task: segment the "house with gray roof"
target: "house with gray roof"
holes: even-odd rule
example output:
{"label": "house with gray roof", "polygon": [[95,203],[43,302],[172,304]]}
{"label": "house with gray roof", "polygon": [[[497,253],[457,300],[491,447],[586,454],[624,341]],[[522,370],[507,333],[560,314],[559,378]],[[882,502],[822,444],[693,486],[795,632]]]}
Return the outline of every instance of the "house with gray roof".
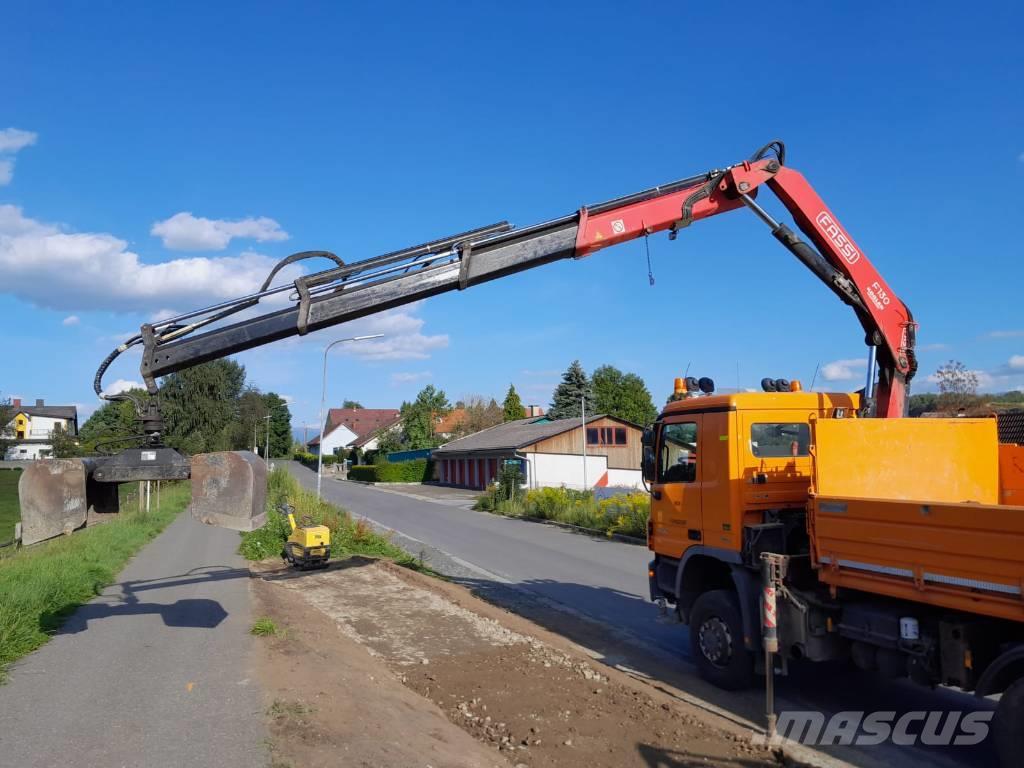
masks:
{"label": "house with gray roof", "polygon": [[60,429],[72,436],[78,436],[78,419],[76,406],[60,406],[46,405],[43,399],[37,399],[34,406],[22,404],[21,399],[13,399],[11,403],[12,417],[4,429],[4,437],[13,442],[7,447],[5,460],[34,460],[52,455],[52,437],[55,429]]}
{"label": "house with gray roof", "polygon": [[642,427],[612,416],[598,414],[587,418],[585,426],[578,418],[555,420],[533,417],[504,423],[449,442],[434,450],[432,454],[439,482],[452,486],[483,489],[499,476],[502,466],[512,463],[518,467],[526,485],[531,488],[548,486],[580,489],[611,486],[622,487],[638,487],[641,483],[640,465]]}

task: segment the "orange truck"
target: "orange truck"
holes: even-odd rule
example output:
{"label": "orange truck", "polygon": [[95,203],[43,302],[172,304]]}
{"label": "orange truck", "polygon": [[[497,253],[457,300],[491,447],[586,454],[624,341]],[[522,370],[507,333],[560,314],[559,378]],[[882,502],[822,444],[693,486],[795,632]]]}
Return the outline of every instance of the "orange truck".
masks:
{"label": "orange truck", "polygon": [[725,689],[750,685],[762,642],[762,553],[785,556],[785,578],[778,593],[777,629],[782,672],[793,662],[849,659],[860,668],[929,685],[955,686],[983,697],[1002,693],[993,728],[1002,754],[1021,755],[1024,676],[1024,446],[999,442],[996,418],[859,419],[860,395],[776,391],[687,397],[668,404],[654,425],[645,431],[643,471],[652,499],[647,545],[655,554],[649,570],[651,598],[674,609],[689,627],[693,657],[702,676]]}

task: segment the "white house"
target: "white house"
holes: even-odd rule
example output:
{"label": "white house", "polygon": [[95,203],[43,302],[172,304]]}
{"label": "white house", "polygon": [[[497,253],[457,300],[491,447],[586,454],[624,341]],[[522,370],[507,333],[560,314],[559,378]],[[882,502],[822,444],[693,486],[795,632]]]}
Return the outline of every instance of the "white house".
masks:
{"label": "white house", "polygon": [[54,429],[59,425],[64,431],[73,436],[77,436],[78,432],[77,408],[73,406],[46,406],[43,399],[37,399],[35,406],[24,406],[20,399],[14,399],[11,404],[14,416],[5,430],[5,438],[15,441],[7,448],[5,460],[33,460],[47,457],[52,455],[53,448],[51,440]]}
{"label": "white house", "polygon": [[[397,427],[400,421],[400,413],[398,409],[333,408],[329,410],[325,425],[322,450],[325,456],[332,454],[338,449],[347,448],[359,448],[365,451],[376,449],[380,436],[388,430]],[[318,454],[321,449],[319,435],[309,442],[308,447],[312,453]]]}

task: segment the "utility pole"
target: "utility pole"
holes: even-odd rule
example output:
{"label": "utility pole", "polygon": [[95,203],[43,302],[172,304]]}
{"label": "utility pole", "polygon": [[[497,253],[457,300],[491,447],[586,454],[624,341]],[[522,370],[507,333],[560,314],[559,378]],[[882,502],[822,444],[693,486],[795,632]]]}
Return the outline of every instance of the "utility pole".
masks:
{"label": "utility pole", "polygon": [[253,452],[259,455],[258,446],[257,430],[258,426],[258,422],[254,421],[254,434],[253,443],[254,445]]}
{"label": "utility pole", "polygon": [[265,462],[269,468],[269,451],[270,429],[270,422],[271,416],[268,412],[268,415],[264,417],[266,421],[266,434],[265,457]]}
{"label": "utility pole", "polygon": [[583,484],[584,490],[588,490],[587,471],[587,454],[586,447],[587,435],[585,411],[585,391],[581,398],[581,411],[582,433],[582,445],[583,467]]}

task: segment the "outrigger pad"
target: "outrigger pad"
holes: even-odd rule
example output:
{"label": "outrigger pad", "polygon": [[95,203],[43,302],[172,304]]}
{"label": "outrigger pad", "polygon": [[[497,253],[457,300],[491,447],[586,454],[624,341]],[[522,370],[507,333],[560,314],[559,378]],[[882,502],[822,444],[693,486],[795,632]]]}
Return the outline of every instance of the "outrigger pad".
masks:
{"label": "outrigger pad", "polygon": [[22,472],[19,482],[19,498],[22,527],[22,544],[28,545],[74,531],[87,525],[91,526],[111,518],[119,512],[117,485],[95,482],[92,476],[100,462],[92,459],[47,459],[34,462]]}
{"label": "outrigger pad", "polygon": [[250,451],[235,451],[193,455],[191,461],[192,499],[192,516],[206,524],[242,531],[252,531],[262,526],[266,521],[266,463]]}

